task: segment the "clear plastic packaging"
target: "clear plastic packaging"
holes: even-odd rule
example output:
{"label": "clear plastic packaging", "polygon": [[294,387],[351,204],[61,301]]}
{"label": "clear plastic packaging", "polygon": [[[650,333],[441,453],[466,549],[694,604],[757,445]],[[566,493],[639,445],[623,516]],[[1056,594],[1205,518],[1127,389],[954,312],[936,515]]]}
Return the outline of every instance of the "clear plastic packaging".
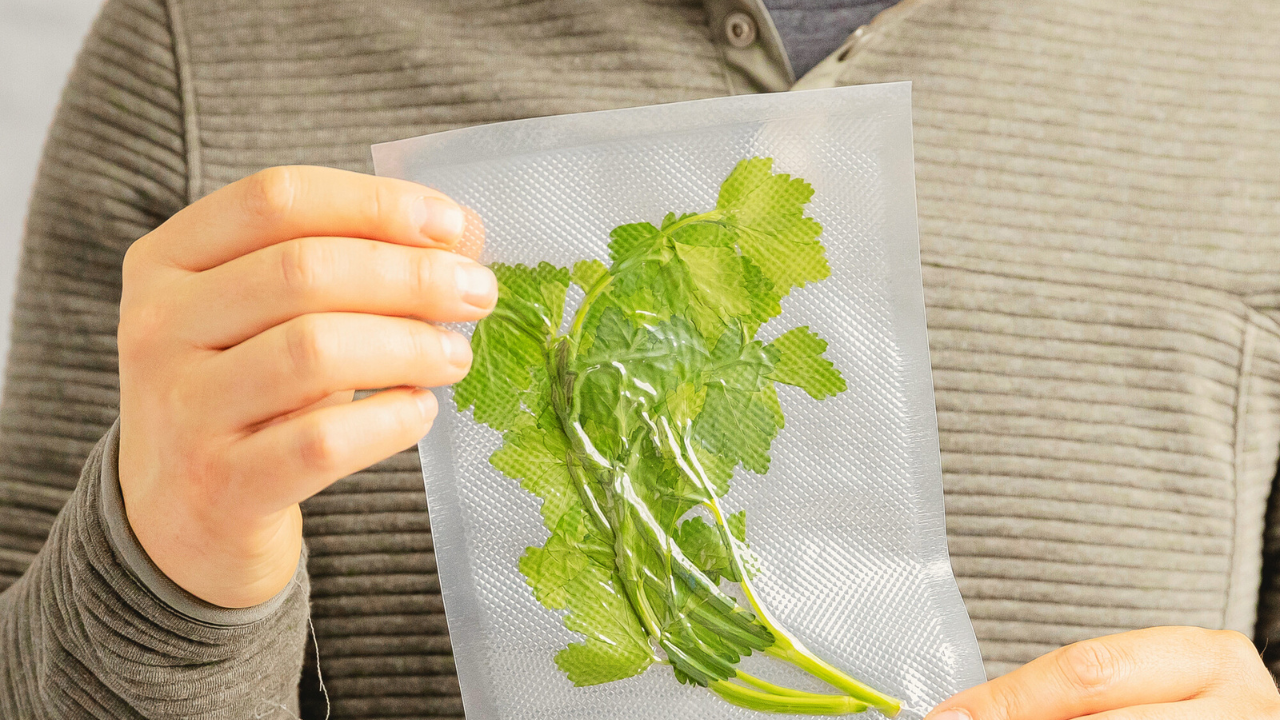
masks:
{"label": "clear plastic packaging", "polygon": [[912,162],[909,83],[709,100],[509,122],[374,146],[376,172],[434,186],[480,213],[487,231],[483,261],[494,265],[502,286],[498,310],[475,330],[476,363],[420,446],[438,568],[465,709],[470,719],[740,719],[768,712],[834,715],[864,709],[918,719],[943,698],[985,680],[977,644],[950,570],[944,528],[939,452],[922,293]]}

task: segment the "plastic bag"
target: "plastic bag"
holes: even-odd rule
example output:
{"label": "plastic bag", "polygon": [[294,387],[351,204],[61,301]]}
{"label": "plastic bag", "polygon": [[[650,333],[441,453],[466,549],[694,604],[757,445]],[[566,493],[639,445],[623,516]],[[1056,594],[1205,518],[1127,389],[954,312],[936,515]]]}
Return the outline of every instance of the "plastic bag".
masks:
{"label": "plastic bag", "polygon": [[493,265],[502,285],[499,309],[474,332],[476,363],[419,446],[440,579],[464,705],[469,718],[745,718],[769,712],[836,714],[862,709],[854,695],[889,714],[918,719],[940,700],[985,679],[977,644],[950,570],[945,540],[938,440],[925,326],[912,162],[909,83],[736,97],[500,123],[374,146],[376,172],[434,186],[480,214],[487,230],[483,261]]}

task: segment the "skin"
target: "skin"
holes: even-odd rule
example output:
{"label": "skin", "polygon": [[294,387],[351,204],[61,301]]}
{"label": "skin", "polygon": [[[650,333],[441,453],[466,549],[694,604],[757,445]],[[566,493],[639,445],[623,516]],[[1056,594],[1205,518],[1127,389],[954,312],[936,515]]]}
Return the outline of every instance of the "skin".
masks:
{"label": "skin", "polygon": [[1241,633],[1186,627],[1156,627],[1079,642],[1051,652],[1006,675],[960,693],[935,708],[925,720],[1214,720],[1280,720],[1280,693],[1252,642]]}
{"label": "skin", "polygon": [[[471,366],[471,351],[466,338],[432,323],[478,320],[491,312],[498,292],[492,272],[473,261],[483,241],[480,220],[445,196],[417,184],[322,168],[291,167],[269,169],[229,185],[193,204],[132,245],[125,257],[118,338],[121,390],[119,475],[127,517],[143,548],[160,569],[185,590],[214,605],[236,608],[256,605],[273,597],[293,579],[302,546],[301,502],[341,478],[414,445],[429,429],[439,409],[429,388],[459,381]],[[354,390],[388,388],[353,403]]]}

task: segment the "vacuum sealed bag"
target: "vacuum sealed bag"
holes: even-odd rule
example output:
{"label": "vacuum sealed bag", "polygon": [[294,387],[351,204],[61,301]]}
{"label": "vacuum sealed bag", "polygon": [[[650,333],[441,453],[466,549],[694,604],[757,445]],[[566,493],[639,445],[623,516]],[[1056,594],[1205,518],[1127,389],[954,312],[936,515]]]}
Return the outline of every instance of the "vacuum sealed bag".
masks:
{"label": "vacuum sealed bag", "polygon": [[376,171],[435,187],[478,213],[487,239],[482,258],[500,279],[496,311],[472,329],[473,368],[451,391],[420,450],[441,586],[465,709],[470,719],[740,719],[767,713],[828,716],[864,712],[918,719],[943,698],[985,679],[975,638],[950,571],[944,528],[939,450],[925,324],[912,163],[909,83],[709,100],[517,121],[452,131],[374,147]]}

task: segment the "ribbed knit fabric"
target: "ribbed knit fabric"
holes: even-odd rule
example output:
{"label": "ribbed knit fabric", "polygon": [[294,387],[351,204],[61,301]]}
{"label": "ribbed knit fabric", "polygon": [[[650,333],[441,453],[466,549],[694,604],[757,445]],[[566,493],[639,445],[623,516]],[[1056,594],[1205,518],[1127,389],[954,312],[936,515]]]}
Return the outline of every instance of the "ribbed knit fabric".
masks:
{"label": "ribbed knit fabric", "polygon": [[7,587],[24,571],[43,544],[56,514],[66,503],[92,447],[113,423],[119,405],[115,338],[123,254],[132,241],[151,230],[186,204],[187,179],[181,102],[171,34],[165,9],[156,2],[109,3],[87,40],[64,94],[44,153],[29,212],[19,275],[5,392],[0,413],[0,587]]}
{"label": "ribbed knit fabric", "polygon": [[[211,624],[188,617],[158,596],[121,557],[130,550],[146,563],[146,556],[127,525],[121,527],[123,543],[113,540],[112,520],[122,519],[123,503],[115,470],[118,447],[118,425],[92,449],[75,491],[53,525],[45,546],[23,576],[0,596],[0,718],[20,720],[59,720],[86,718],[199,718],[231,720],[297,717],[300,658],[306,642],[308,588],[304,571],[269,603],[240,611],[206,606],[228,622]],[[187,594],[183,606],[202,602]]]}
{"label": "ribbed knit fabric", "polygon": [[[1280,439],[1280,93],[1280,5],[1268,2],[1057,0],[915,2],[900,19],[869,34],[845,61],[840,83],[913,80],[916,165],[928,323],[941,438],[950,552],[990,673],[1001,673],[1067,642],[1148,625],[1189,624],[1253,632],[1265,511]],[[1280,616],[1271,593],[1262,604],[1261,640],[1280,641]]]}
{"label": "ribbed knit fabric", "polygon": [[[1180,622],[1251,631],[1262,580],[1260,636],[1280,640],[1273,574],[1260,581],[1263,518],[1280,442],[1280,234],[1279,7],[1263,0],[1104,1],[1100,0],[906,0],[907,11],[859,39],[832,76],[853,83],[906,78],[915,81],[917,165],[926,289],[954,564],[992,674],[1074,639],[1145,625]],[[6,585],[27,569],[77,479],[82,462],[117,412],[115,328],[121,258],[128,244],[190,201],[264,166],[304,162],[368,171],[368,144],[475,123],[726,94],[731,79],[697,0],[477,0],[450,2],[331,0],[110,0],[75,71],[46,150],[28,229],[0,429],[0,579]],[[334,718],[440,717],[461,715],[415,452],[407,452],[338,484],[304,504],[316,635]],[[324,717],[324,705],[304,681],[304,717]]]}

